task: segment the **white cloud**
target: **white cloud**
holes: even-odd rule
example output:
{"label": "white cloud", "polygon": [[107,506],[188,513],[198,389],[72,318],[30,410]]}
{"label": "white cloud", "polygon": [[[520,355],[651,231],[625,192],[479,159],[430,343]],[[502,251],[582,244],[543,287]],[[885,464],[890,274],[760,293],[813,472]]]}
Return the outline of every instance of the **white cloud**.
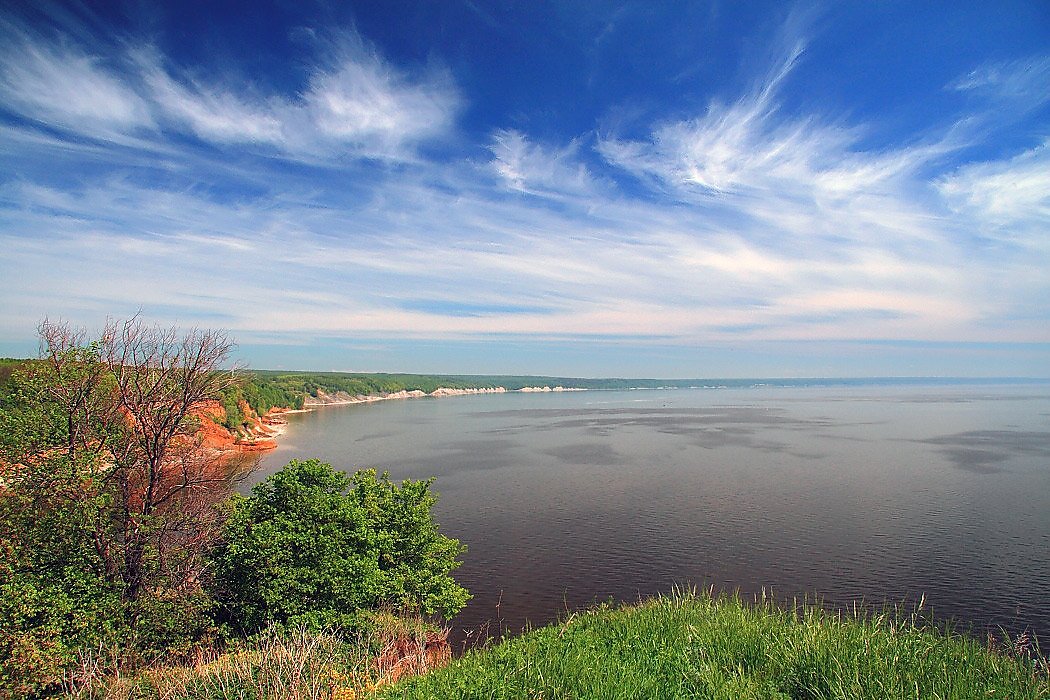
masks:
{"label": "white cloud", "polygon": [[[616,170],[596,161],[585,136],[564,144],[539,143],[523,131],[504,129],[488,135],[489,161],[428,162],[416,146],[451,133],[463,99],[444,71],[413,74],[393,67],[360,44],[333,48],[312,70],[298,95],[265,94],[177,69],[156,53],[136,52],[125,75],[62,44],[40,44],[27,69],[54,88],[11,102],[21,114],[88,133],[134,133],[138,143],[117,153],[77,144],[64,153],[53,136],[0,129],[3,144],[17,143],[21,159],[42,152],[93,164],[109,175],[60,185],[28,176],[0,187],[0,297],[26,319],[61,314],[86,320],[140,305],[215,318],[235,332],[474,338],[496,333],[519,337],[636,336],[686,343],[739,339],[1050,340],[1050,332],[1027,321],[1045,311],[1050,221],[1048,146],[998,161],[966,165],[937,180],[927,175],[960,145],[949,124],[943,137],[876,151],[861,148],[868,124],[847,125],[810,114],[782,115],[775,96],[802,55],[798,45],[750,92],[734,102],[714,103],[699,117],[655,124],[646,139],[599,139],[596,149]],[[68,59],[95,96],[83,106],[65,104],[57,63]],[[180,153],[171,131],[223,145],[222,157]],[[278,178],[263,152],[339,167],[284,169]],[[339,156],[413,160],[411,169],[370,167]],[[618,190],[606,173],[635,175],[654,187],[639,197],[632,184]],[[471,306],[494,309],[481,315],[454,312]],[[7,53],[0,53],[5,77],[14,69]],[[112,92],[112,114],[98,105]]]}
{"label": "white cloud", "polygon": [[1050,140],[1040,146],[1005,160],[971,164],[963,167],[939,183],[939,190],[956,210],[978,218],[984,225],[996,227],[1009,238],[1013,237],[1010,231],[1020,231],[1026,234],[1038,234],[1039,241],[1046,247],[1050,242]]}
{"label": "white cloud", "polygon": [[899,180],[952,148],[947,141],[882,152],[868,152],[858,149],[862,129],[823,123],[814,116],[791,118],[781,117],[775,95],[803,54],[801,43],[794,45],[775,70],[746,95],[731,103],[712,102],[703,117],[666,123],[654,128],[648,141],[626,141],[610,137],[600,140],[597,151],[610,163],[642,179],[652,181],[687,200],[694,201],[730,195],[832,201],[846,197],[891,191]]}
{"label": "white cloud", "polygon": [[113,55],[102,57],[84,51],[68,37],[47,39],[4,25],[0,34],[6,46],[0,51],[0,98],[25,118],[94,138],[127,141],[148,129],[154,144],[164,144],[167,136],[158,130],[193,134],[202,140],[225,145],[263,144],[288,157],[322,162],[346,156],[387,159],[411,159],[418,144],[451,132],[462,101],[448,72],[432,69],[417,78],[390,65],[353,33],[320,47],[306,85],[295,94],[259,94],[248,86],[199,77],[189,70],[171,68],[165,57],[149,46],[112,50]]}
{"label": "white cloud", "polygon": [[320,135],[359,150],[364,154],[378,156],[397,154],[406,146],[446,133],[452,126],[460,101],[449,75],[440,72],[434,73],[421,80],[414,80],[384,63],[377,55],[345,41],[333,66],[315,70],[303,96],[304,108]]}
{"label": "white cloud", "polygon": [[313,68],[307,85],[301,94],[262,96],[202,82],[185,76],[177,78],[164,68],[162,58],[154,52],[139,51],[137,63],[150,90],[150,96],[166,117],[190,128],[199,138],[220,143],[265,143],[289,156],[323,160],[344,155],[373,158],[402,159],[411,157],[413,147],[424,141],[446,134],[452,127],[460,100],[449,76],[436,71],[417,81],[386,64],[377,54],[366,49],[358,38],[351,36],[332,49],[335,54],[322,60]]}
{"label": "white cloud", "polygon": [[139,96],[102,57],[84,51],[72,43],[60,41],[46,41],[10,26],[0,26],[0,97],[7,108],[17,111],[23,117],[79,132],[101,137],[151,127],[153,123],[148,103]]}
{"label": "white cloud", "polygon": [[961,91],[969,91],[1005,100],[1024,103],[1029,106],[1050,100],[1050,56],[1032,56],[1022,60],[1003,61],[985,64],[954,81],[949,88]]}
{"label": "white cloud", "polygon": [[178,82],[164,69],[162,59],[155,51],[140,50],[135,53],[135,61],[151,97],[161,113],[178,124],[186,126],[201,139],[223,142],[263,142],[278,145],[283,141],[282,126],[271,105],[264,103],[252,103],[246,98],[236,95],[230,90],[203,85],[196,81]]}
{"label": "white cloud", "polygon": [[500,130],[494,133],[490,149],[493,155],[492,165],[498,175],[513,189],[523,193],[552,197],[567,195],[581,196],[594,194],[594,181],[590,173],[580,160],[578,142],[573,142],[561,149],[549,149],[531,143],[525,134],[516,130]]}

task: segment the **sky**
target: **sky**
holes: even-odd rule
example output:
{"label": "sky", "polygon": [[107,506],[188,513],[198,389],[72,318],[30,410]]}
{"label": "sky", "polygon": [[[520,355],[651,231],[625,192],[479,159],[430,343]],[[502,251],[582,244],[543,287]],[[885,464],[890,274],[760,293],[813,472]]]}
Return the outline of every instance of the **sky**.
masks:
{"label": "sky", "polygon": [[84,3],[6,0],[0,7],[0,355],[32,356],[44,317],[91,329],[138,312],[156,324],[227,329],[237,343],[236,359],[253,368],[628,377],[1050,376],[1050,4],[1046,0],[936,3],[860,0],[853,2],[485,2],[481,0]]}

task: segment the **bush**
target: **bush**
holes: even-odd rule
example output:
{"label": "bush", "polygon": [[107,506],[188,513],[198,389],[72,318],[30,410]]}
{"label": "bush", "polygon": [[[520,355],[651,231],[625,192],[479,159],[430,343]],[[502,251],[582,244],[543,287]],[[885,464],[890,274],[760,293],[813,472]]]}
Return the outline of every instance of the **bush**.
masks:
{"label": "bush", "polygon": [[293,461],[253,489],[251,496],[234,498],[220,544],[213,553],[212,591],[221,608],[220,619],[235,631],[252,634],[270,625],[303,625],[315,629],[327,627],[359,628],[363,611],[386,608],[408,613],[450,616],[459,611],[471,596],[449,576],[464,549],[457,540],[440,535],[430,512],[437,498],[430,490],[431,481],[405,481],[399,486],[370,469],[347,475],[318,460]]}
{"label": "bush", "polygon": [[[0,697],[30,697],[58,688],[81,649],[116,645],[126,634],[120,588],[105,579],[103,563],[92,545],[90,527],[99,501],[65,460],[60,457],[43,465],[23,465],[13,484],[0,486]],[[46,480],[46,488],[19,488],[26,482]]]}

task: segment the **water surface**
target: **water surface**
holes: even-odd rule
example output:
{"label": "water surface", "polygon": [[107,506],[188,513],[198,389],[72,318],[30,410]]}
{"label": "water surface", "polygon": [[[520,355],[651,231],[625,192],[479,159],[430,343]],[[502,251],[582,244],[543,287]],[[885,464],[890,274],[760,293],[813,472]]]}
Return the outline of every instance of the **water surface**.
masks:
{"label": "water surface", "polygon": [[782,597],[819,595],[829,605],[911,603],[923,595],[935,615],[981,634],[990,629],[1029,630],[1050,640],[1050,386],[1044,385],[907,385],[775,386],[717,389],[486,395],[396,401],[328,408],[289,417],[289,430],[252,479],[258,481],[293,458],[320,458],[342,468],[375,467],[397,479],[434,477],[441,497],[435,513],[442,530],[469,546],[456,578],[476,596],[455,621],[456,630],[518,631],[528,623],[539,626],[577,608],[608,599],[631,600],[692,583],[751,593],[770,588]]}

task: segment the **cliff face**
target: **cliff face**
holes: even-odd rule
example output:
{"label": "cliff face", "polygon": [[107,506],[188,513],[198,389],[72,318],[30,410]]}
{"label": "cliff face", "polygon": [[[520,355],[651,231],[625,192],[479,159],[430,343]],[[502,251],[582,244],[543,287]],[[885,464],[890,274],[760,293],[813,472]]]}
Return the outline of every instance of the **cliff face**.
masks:
{"label": "cliff face", "polygon": [[243,452],[266,451],[277,447],[276,436],[280,433],[285,421],[280,416],[284,409],[272,409],[265,415],[260,417],[242,400],[239,407],[246,420],[246,427],[237,435],[221,424],[226,420],[226,411],[219,401],[207,401],[194,411],[194,415],[200,422],[197,435],[204,447],[223,452],[230,451]]}
{"label": "cliff face", "polygon": [[481,388],[457,388],[439,387],[429,394],[418,389],[376,394],[360,394],[352,395],[344,391],[329,393],[320,388],[316,389],[316,396],[307,396],[304,402],[304,408],[311,408],[339,404],[350,404],[374,402],[378,401],[430,397],[443,397],[481,394],[506,393],[507,389],[503,387]]}

